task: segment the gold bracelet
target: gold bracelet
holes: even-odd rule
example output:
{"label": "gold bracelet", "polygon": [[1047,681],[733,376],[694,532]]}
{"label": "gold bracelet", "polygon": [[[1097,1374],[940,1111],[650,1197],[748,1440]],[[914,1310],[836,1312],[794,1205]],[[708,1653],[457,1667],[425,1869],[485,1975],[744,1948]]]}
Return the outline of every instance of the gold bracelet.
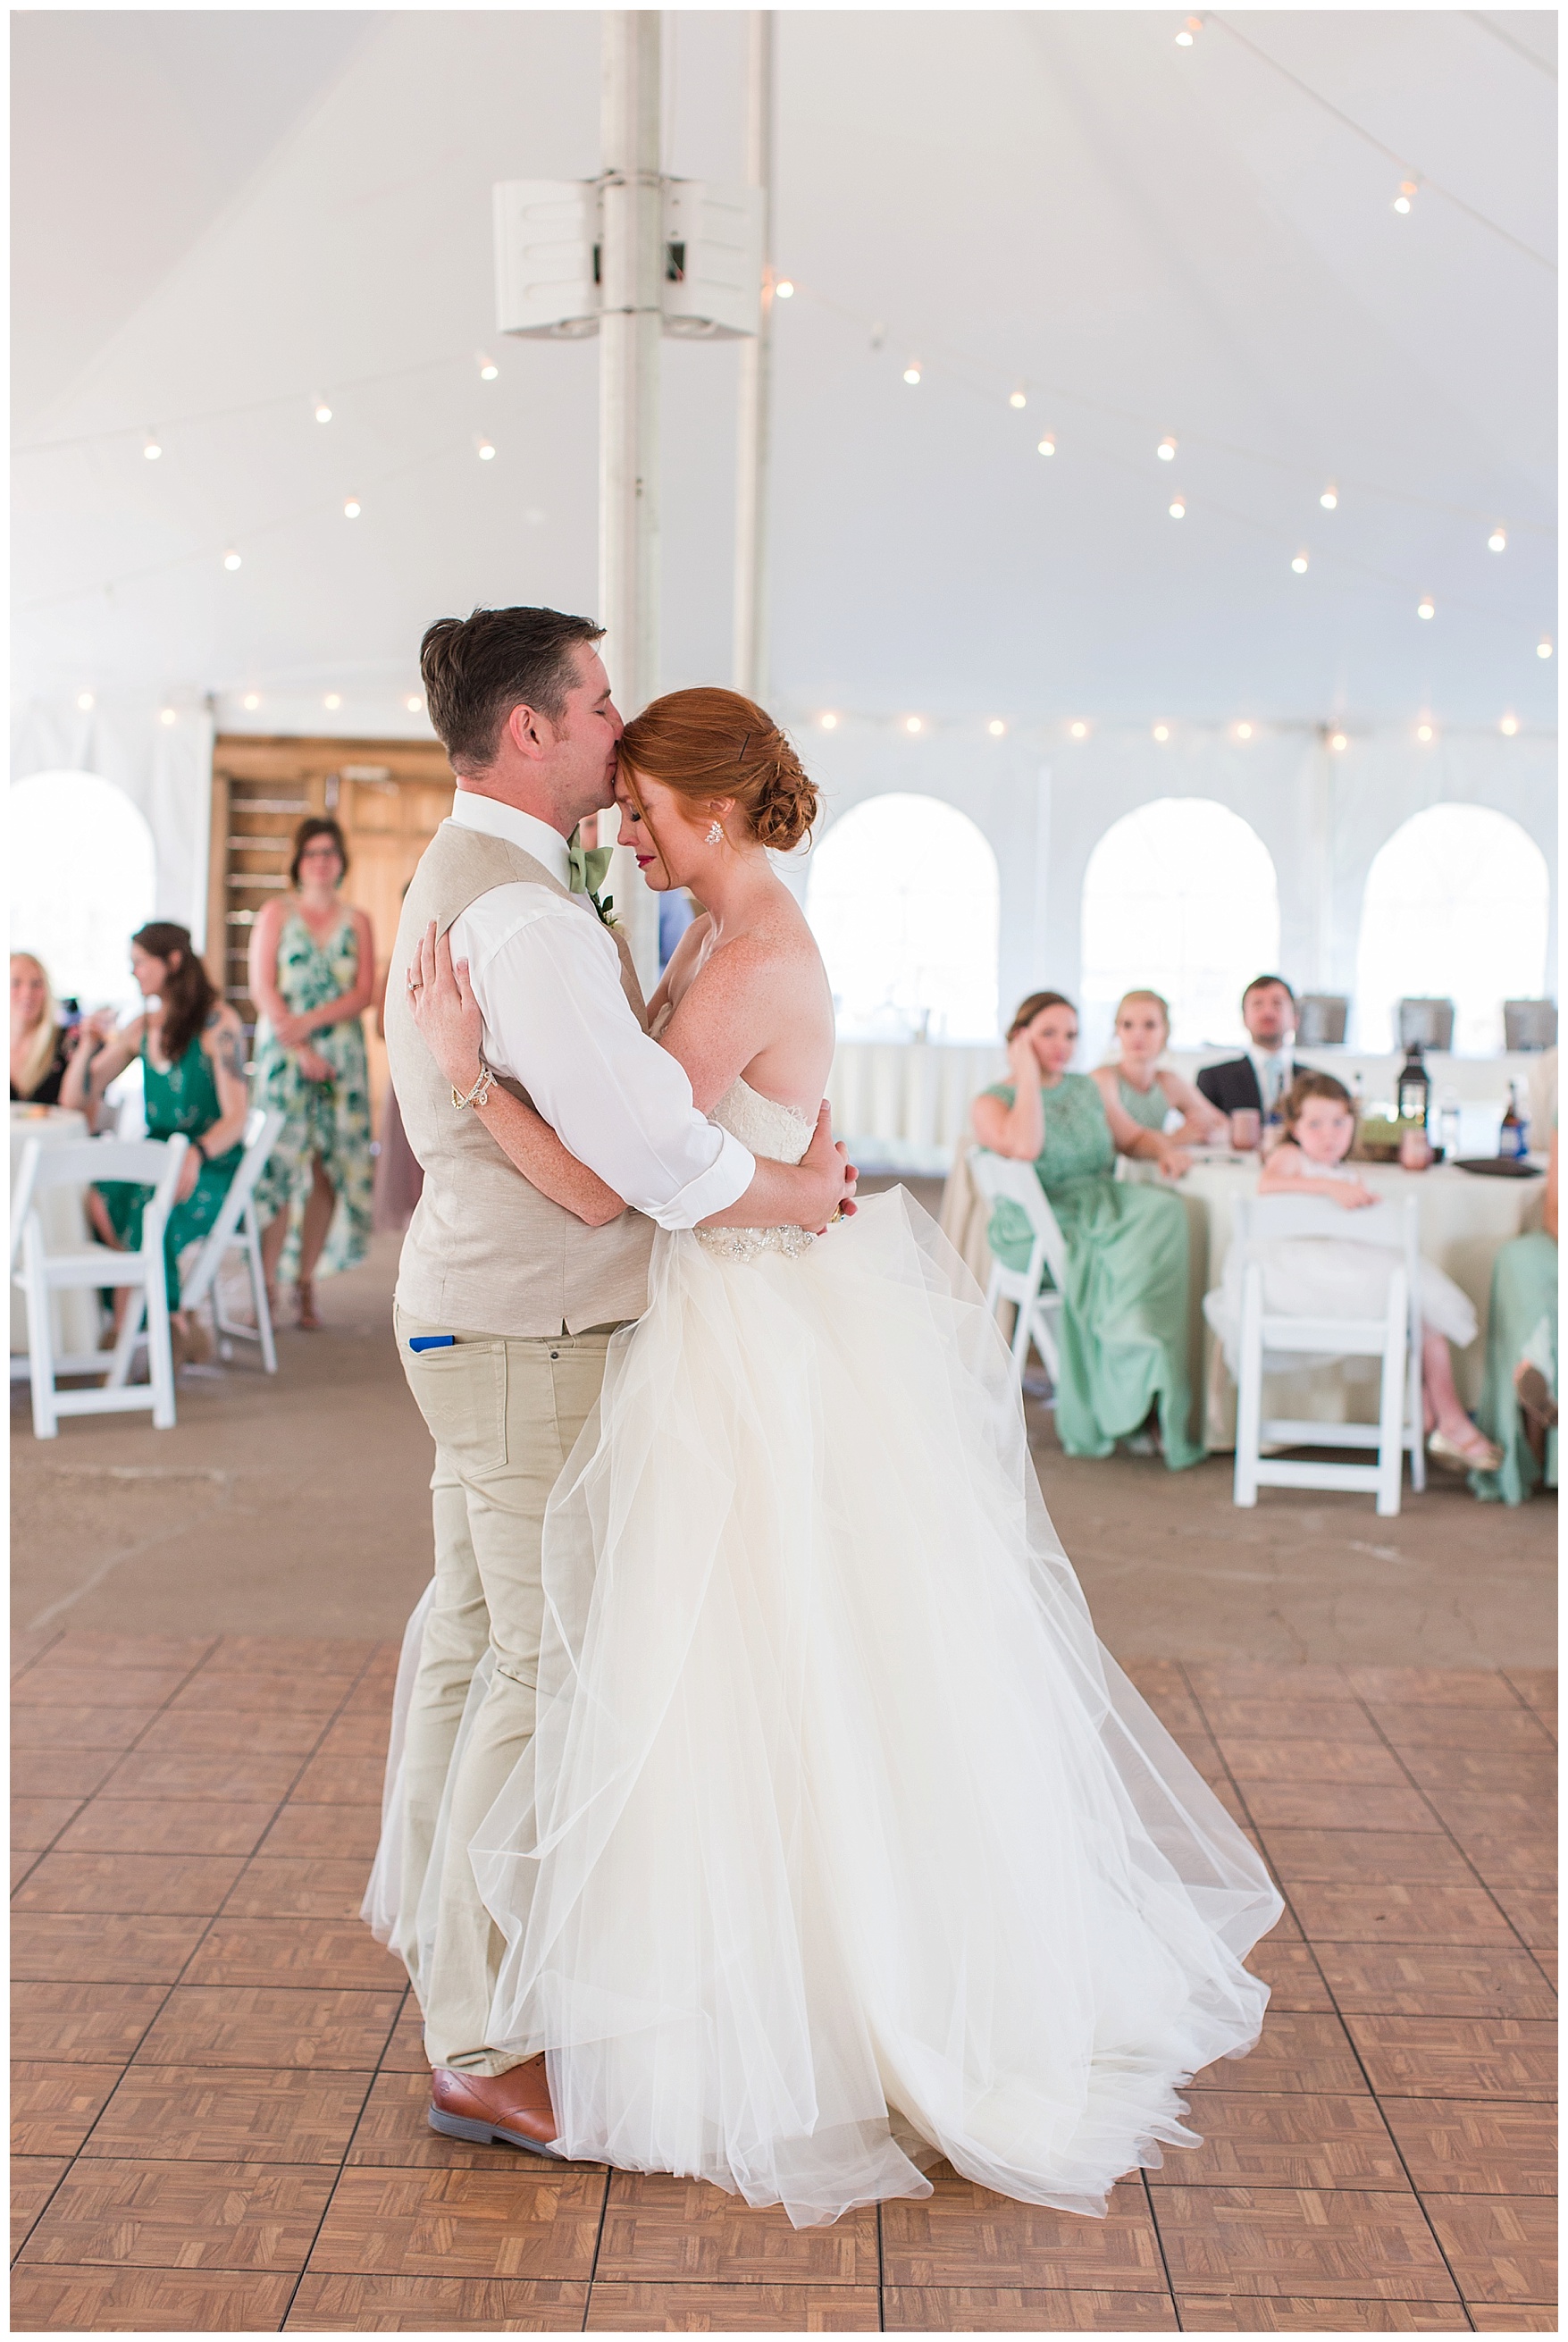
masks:
{"label": "gold bracelet", "polygon": [[451,1092],[453,1106],[458,1109],[484,1106],[497,1077],[493,1068],[489,1066],[481,1055],[479,1077],[466,1096],[462,1094],[454,1086]]}

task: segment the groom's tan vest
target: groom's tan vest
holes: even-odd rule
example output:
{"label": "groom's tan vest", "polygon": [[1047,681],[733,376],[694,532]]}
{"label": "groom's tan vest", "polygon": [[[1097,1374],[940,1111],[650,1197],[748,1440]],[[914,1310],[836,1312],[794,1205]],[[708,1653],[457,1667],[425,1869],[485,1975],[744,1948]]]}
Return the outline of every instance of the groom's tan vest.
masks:
{"label": "groom's tan vest", "polygon": [[[534,1336],[579,1331],[640,1316],[645,1307],[654,1223],[630,1209],[602,1227],[590,1227],[527,1183],[473,1112],[453,1106],[451,1090],[418,1033],[406,1002],[406,969],[431,919],[442,933],[479,896],[499,886],[524,882],[566,896],[567,892],[534,858],[507,842],[445,820],[421,858],[404,901],[388,976],[385,1024],[391,1076],[406,1134],[424,1174],[423,1192],[403,1246],[395,1300],[404,1316],[444,1330]],[[617,936],[623,986],[641,1023],[645,1009],[624,937]],[[594,916],[584,900],[581,916]]]}

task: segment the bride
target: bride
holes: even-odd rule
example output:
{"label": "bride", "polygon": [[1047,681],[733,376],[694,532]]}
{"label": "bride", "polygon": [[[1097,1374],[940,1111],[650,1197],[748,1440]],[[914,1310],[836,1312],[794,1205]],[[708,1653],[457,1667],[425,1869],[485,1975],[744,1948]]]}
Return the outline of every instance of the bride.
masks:
{"label": "bride", "polygon": [[[927,1216],[897,1188],[814,1238],[793,1227],[656,1234],[646,1315],[613,1340],[603,1399],[550,1499],[544,1553],[546,1619],[536,1735],[471,1846],[481,1893],[507,1944],[486,2039],[545,2062],[548,2152],[705,2178],[807,2226],[886,2197],[926,2196],[938,2160],[1004,2196],[1097,2216],[1120,2176],[1193,2139],[1179,2091],[1194,2072],[1255,2042],[1268,1993],[1241,1963],[1282,1907],[1252,1847],[1095,1638],[1082,1593],[1041,1501],[1007,1351],[973,1280]],[[769,718],[735,693],[698,688],[660,698],[625,729],[617,786],[622,837],[655,890],[691,888],[703,905],[650,1005],[654,1030],[689,1074],[697,1104],[756,1153],[794,1163],[809,1143],[834,1051],[832,997],[809,927],[766,849],[796,842],[816,815],[815,791]],[[426,947],[419,1026],[446,1076],[472,1084],[480,1015],[445,943]],[[508,1149],[527,1176],[586,1216],[615,1206],[561,1180],[558,1142],[514,1099]],[[396,1842],[396,1726],[384,1845]],[[381,1892],[382,1929],[395,1925],[395,1879]]]}

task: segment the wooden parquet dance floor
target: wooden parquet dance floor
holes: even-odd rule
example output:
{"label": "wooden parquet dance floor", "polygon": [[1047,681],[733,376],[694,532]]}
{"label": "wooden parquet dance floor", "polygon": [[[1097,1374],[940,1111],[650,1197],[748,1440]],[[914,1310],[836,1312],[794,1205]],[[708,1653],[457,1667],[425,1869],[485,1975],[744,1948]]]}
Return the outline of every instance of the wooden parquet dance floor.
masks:
{"label": "wooden parquet dance floor", "polygon": [[1144,1692],[1265,1851],[1288,1898],[1288,1917],[1257,1957],[1275,1992],[1260,2049],[1202,2075],[1191,2097],[1203,2147],[1121,2184],[1104,2223],[1015,2205],[946,2175],[934,2195],[803,2233],[703,2186],[549,2165],[431,2134],[416,2017],[397,1971],[355,1917],[375,1835],[394,1647],[345,1642],[62,1636],[21,1640],[15,1651],[14,2328],[208,2331],[1553,2330],[1553,1676],[1543,1672],[1162,1664],[1136,1670]]}

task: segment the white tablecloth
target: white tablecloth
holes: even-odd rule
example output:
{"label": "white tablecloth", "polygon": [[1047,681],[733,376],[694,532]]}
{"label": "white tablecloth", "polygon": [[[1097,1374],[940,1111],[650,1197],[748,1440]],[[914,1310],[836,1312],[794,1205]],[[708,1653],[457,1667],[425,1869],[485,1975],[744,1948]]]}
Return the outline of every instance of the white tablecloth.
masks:
{"label": "white tablecloth", "polygon": [[829,1079],[828,1094],[835,1134],[850,1143],[856,1161],[866,1170],[899,1170],[913,1176],[939,1176],[948,1170],[959,1150],[972,1139],[968,1111],[977,1092],[1007,1076],[1006,1052],[1001,1044],[847,1043],[838,1045]]}
{"label": "white tablecloth", "polygon": [[[10,1144],[11,1188],[14,1196],[23,1154],[28,1142],[35,1138],[45,1146],[79,1142],[89,1136],[85,1116],[72,1110],[12,1106]],[[57,1351],[79,1355],[96,1349],[102,1316],[96,1296],[92,1291],[69,1291],[54,1295],[52,1302]],[[48,1190],[40,1205],[45,1244],[52,1250],[77,1249],[91,1241],[83,1187],[63,1186]],[[10,1349],[13,1356],[25,1356],[28,1348],[25,1297],[13,1285],[10,1304]]]}
{"label": "white tablecloth", "polygon": [[[1480,1327],[1476,1340],[1454,1356],[1456,1381],[1464,1402],[1473,1406],[1481,1387],[1493,1263],[1503,1242],[1538,1225],[1544,1181],[1478,1176],[1445,1165],[1414,1174],[1394,1166],[1356,1166],[1368,1186],[1395,1201],[1413,1196],[1419,1206],[1421,1249],[1466,1292],[1475,1307]],[[1192,1366],[1195,1385],[1207,1394],[1205,1436],[1212,1448],[1233,1445],[1234,1393],[1217,1343],[1202,1317],[1202,1296],[1219,1284],[1233,1233],[1233,1203],[1255,1192],[1259,1167],[1255,1157],[1201,1157],[1176,1187],[1188,1211],[1192,1286]],[[1271,1404],[1302,1418],[1339,1421],[1375,1416],[1376,1360],[1349,1360],[1270,1379]],[[969,1177],[965,1157],[959,1154],[944,1191],[941,1226],[983,1286],[989,1276],[990,1256],[985,1237],[988,1211]],[[1150,1165],[1124,1163],[1122,1175],[1146,1179],[1157,1176]]]}

